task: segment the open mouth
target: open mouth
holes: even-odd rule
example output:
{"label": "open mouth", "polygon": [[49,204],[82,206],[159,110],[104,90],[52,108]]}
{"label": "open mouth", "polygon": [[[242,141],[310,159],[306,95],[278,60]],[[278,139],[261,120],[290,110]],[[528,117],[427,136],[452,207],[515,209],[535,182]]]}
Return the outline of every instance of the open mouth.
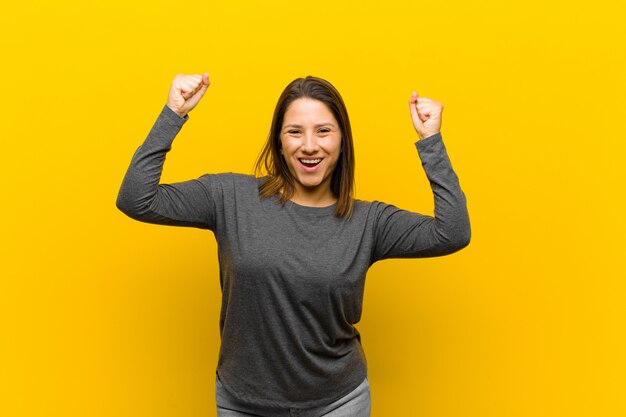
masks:
{"label": "open mouth", "polygon": [[312,168],[318,165],[322,160],[322,158],[309,159],[299,158],[299,160],[304,167]]}

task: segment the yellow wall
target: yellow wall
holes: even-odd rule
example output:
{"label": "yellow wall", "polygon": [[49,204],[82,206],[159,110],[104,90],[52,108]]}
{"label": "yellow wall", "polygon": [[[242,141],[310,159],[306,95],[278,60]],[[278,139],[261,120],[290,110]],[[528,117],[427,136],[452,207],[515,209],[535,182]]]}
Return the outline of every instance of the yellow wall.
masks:
{"label": "yellow wall", "polygon": [[474,416],[626,416],[625,152],[626,38],[624,6],[617,1],[431,2],[316,1],[210,2],[132,1],[14,3],[0,7],[1,85],[2,258],[0,264],[0,416],[214,416],[214,370],[217,358],[219,294],[215,242],[209,231],[141,224],[117,211],[114,199],[133,152],[140,145],[164,103],[174,74],[209,71],[213,85],[175,142],[165,166],[163,182],[187,180],[208,172],[249,172],[267,132],[274,104],[282,88],[295,77],[313,74],[331,80],[343,94],[352,118],[357,152],[357,196],[363,199],[378,199],[417,211],[432,213],[432,199],[415,151],[407,101],[412,90],[445,103],[442,134],[469,201],[474,240],[465,251],[440,259],[385,261],[369,271],[361,330],[368,359],[373,396],[373,416],[467,417]]}

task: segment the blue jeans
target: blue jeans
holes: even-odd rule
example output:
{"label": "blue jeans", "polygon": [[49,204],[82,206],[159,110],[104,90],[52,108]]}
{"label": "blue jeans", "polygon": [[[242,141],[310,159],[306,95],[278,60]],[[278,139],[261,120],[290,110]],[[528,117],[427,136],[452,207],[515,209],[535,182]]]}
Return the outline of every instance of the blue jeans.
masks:
{"label": "blue jeans", "polygon": [[217,413],[218,417],[336,417],[370,417],[371,400],[369,383],[367,378],[354,390],[345,396],[330,404],[318,407],[301,409],[293,408],[279,408],[260,406],[244,403],[233,397],[223,386],[218,378],[216,378],[216,393]]}

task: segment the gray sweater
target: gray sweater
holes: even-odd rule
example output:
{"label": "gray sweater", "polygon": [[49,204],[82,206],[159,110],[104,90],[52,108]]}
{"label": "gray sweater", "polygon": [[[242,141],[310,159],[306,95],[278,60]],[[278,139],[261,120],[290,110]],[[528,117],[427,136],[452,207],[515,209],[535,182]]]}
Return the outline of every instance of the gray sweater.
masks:
{"label": "gray sweater", "polygon": [[207,174],[188,181],[169,184],[159,184],[165,158],[175,137],[188,118],[181,118],[165,106],[144,142],[135,152],[118,194],[117,207],[131,218],[150,223],[201,228],[212,230],[217,240],[222,300],[220,319],[221,346],[217,370],[218,376],[226,389],[237,398],[258,405],[301,408],[317,406],[330,403],[355,389],[367,375],[366,362],[358,330],[353,326],[360,321],[366,272],[374,262],[387,258],[411,258],[447,255],[465,247],[470,241],[470,228],[465,198],[449,160],[440,133],[418,141],[416,146],[434,194],[435,217],[409,212],[381,202],[356,201],[352,217],[348,220],[336,217],[332,206],[322,208],[308,207],[288,202],[282,207],[276,197],[260,200],[258,193],[259,178],[238,174]]}

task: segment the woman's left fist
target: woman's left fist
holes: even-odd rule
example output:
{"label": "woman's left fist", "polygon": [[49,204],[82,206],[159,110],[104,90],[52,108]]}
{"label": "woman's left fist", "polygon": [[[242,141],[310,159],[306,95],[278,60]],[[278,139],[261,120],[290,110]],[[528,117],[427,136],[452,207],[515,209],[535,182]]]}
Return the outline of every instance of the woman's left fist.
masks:
{"label": "woman's left fist", "polygon": [[424,139],[440,132],[442,119],[443,104],[428,98],[419,98],[417,92],[413,92],[409,101],[410,111],[411,116],[414,127],[417,132],[420,139]]}

